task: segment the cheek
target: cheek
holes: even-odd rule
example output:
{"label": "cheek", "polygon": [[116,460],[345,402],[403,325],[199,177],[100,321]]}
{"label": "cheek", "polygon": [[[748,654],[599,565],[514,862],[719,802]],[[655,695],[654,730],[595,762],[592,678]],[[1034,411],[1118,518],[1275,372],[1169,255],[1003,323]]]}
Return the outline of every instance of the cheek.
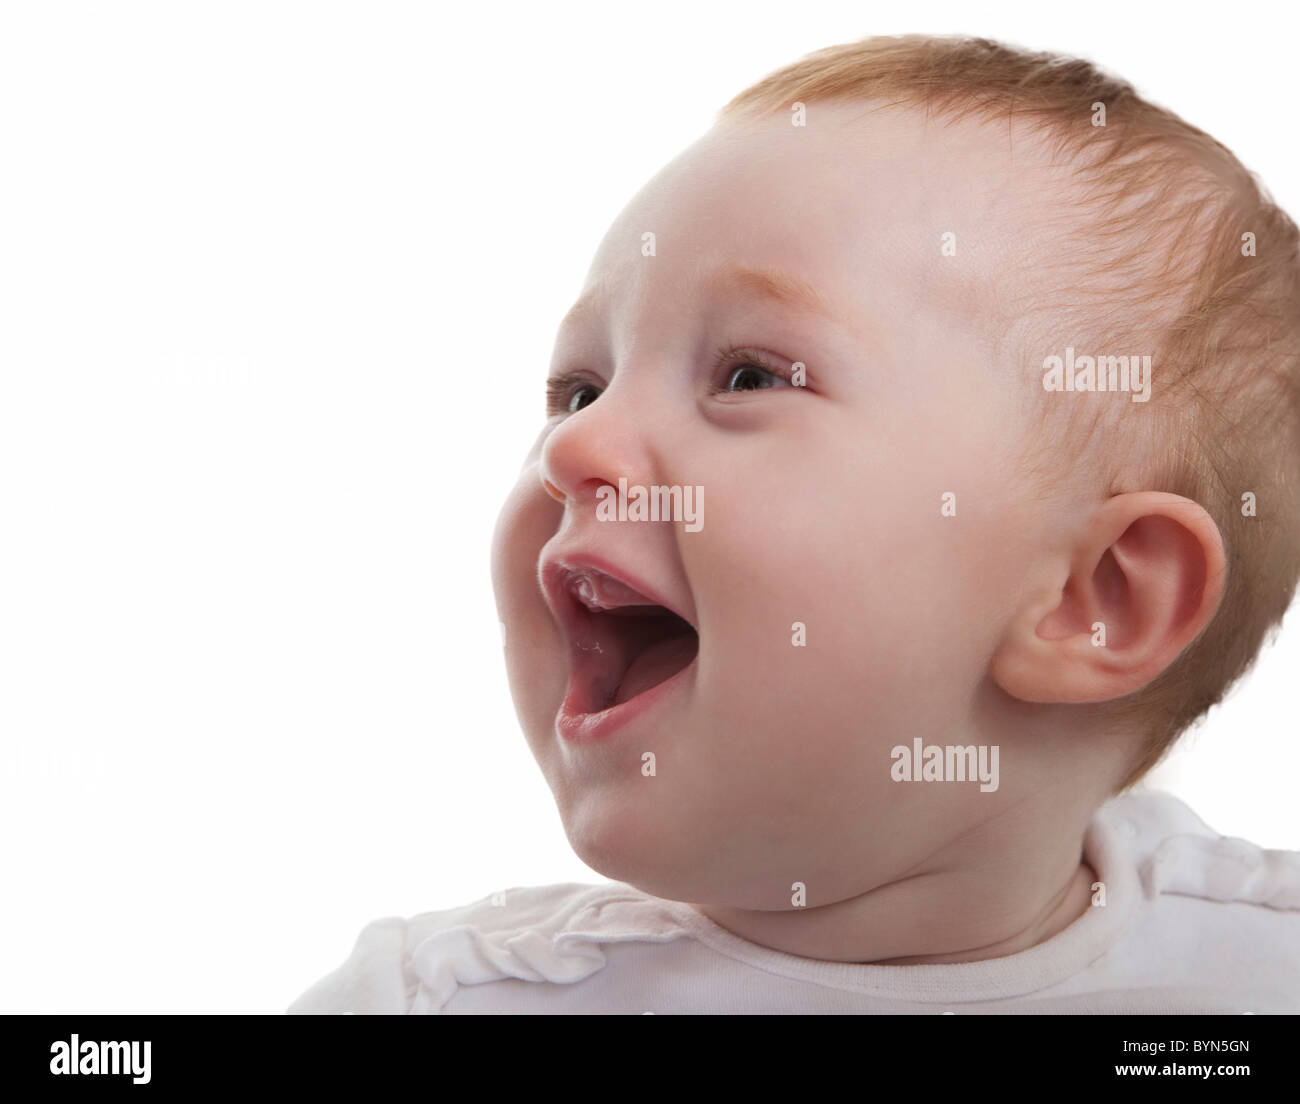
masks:
{"label": "cheek", "polygon": [[910,736],[916,724],[940,726],[978,674],[965,659],[963,623],[969,612],[963,590],[969,583],[968,549],[940,514],[939,493],[923,493],[900,471],[900,457],[871,451],[854,455],[840,451],[818,471],[801,471],[795,480],[777,468],[760,489],[714,496],[698,557],[712,566],[695,574],[709,580],[701,595],[702,685],[711,691],[718,721],[769,741],[774,751],[797,734],[799,742],[825,739],[825,762],[815,767],[816,750],[806,742],[803,765],[813,771],[835,763],[834,733],[844,733],[851,746],[894,744],[900,731]]}
{"label": "cheek", "polygon": [[507,672],[515,705],[525,732],[531,733],[539,722],[549,726],[550,718],[542,704],[552,697],[557,702],[563,693],[564,639],[546,606],[537,579],[538,558],[543,546],[557,531],[564,509],[542,490],[535,465],[527,465],[501,510],[492,538],[491,559],[492,582],[499,618],[504,628],[504,650]]}
{"label": "cheek", "polygon": [[498,516],[491,543],[491,566],[493,586],[499,606],[516,600],[521,591],[540,596],[536,581],[537,562],[542,547],[556,532],[563,518],[563,506],[546,493],[542,485],[540,451],[546,435],[544,431],[531,450]]}
{"label": "cheek", "polygon": [[536,589],[535,575],[539,550],[555,532],[562,518],[563,508],[542,489],[540,455],[552,427],[548,426],[541,430],[529,450],[514,486],[503,504],[492,535],[490,557],[492,583],[502,622],[509,626],[521,596]]}

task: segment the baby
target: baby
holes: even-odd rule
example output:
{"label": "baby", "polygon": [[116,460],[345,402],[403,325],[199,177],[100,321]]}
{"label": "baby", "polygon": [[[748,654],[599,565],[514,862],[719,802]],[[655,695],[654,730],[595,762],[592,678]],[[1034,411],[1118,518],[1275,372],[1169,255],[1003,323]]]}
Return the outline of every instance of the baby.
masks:
{"label": "baby", "polygon": [[299,997],[290,1012],[1292,1012],[1300,1010],[1300,856],[1217,835],[1175,798],[1130,789],[1248,667],[1291,601],[1300,567],[1300,234],[1224,147],[1084,61],[1024,53],[983,39],[877,38],[820,51],[766,78],[725,106],[713,128],[644,186],[603,239],[582,294],[559,328],[548,384],[547,420],[497,524],[492,567],[516,712],[578,856],[611,883],[510,889],[461,908],[370,923],[345,963]]}

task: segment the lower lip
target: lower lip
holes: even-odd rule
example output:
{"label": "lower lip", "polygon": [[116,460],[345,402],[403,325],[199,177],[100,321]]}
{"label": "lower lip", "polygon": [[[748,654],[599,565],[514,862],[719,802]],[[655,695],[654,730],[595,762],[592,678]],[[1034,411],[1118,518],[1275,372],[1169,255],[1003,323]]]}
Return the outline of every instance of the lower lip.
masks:
{"label": "lower lip", "polygon": [[574,693],[572,689],[556,714],[555,730],[561,738],[572,743],[590,743],[607,741],[618,731],[667,701],[672,696],[683,689],[689,680],[693,678],[699,653],[692,661],[665,681],[624,702],[595,713],[575,712],[572,707]]}

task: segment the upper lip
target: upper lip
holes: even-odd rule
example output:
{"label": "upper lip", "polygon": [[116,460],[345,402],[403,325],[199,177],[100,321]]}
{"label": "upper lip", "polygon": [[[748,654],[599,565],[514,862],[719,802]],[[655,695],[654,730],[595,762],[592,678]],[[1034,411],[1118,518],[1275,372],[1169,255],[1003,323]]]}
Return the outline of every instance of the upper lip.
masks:
{"label": "upper lip", "polygon": [[542,556],[539,566],[539,579],[547,604],[568,630],[572,631],[577,625],[577,619],[586,609],[570,589],[570,583],[584,572],[595,572],[608,576],[644,596],[648,603],[660,606],[679,617],[698,632],[698,628],[683,611],[665,599],[656,588],[628,572],[605,557],[583,549],[548,552]]}

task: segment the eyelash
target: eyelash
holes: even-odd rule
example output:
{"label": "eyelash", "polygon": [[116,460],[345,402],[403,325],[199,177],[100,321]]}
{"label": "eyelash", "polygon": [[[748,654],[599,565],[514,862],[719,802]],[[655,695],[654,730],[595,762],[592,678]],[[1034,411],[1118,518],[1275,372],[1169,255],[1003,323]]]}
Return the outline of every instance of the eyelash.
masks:
{"label": "eyelash", "polygon": [[[712,367],[714,377],[725,370],[724,379],[729,377],[736,368],[748,366],[757,368],[790,384],[793,378],[791,370],[774,366],[763,356],[743,347],[723,343],[715,352]],[[551,416],[569,413],[568,407],[572,400],[574,389],[580,384],[584,386],[596,386],[591,379],[581,372],[571,372],[548,380],[546,386],[547,415]],[[710,394],[731,394],[724,386],[713,386]]]}
{"label": "eyelash", "polygon": [[[755,353],[743,347],[724,344],[716,350],[713,366],[714,373],[725,371],[727,378],[737,367],[748,366],[755,367],[788,383],[792,383],[792,374],[791,370],[773,366],[764,355]],[[715,388],[712,393],[731,393],[722,388]]]}

